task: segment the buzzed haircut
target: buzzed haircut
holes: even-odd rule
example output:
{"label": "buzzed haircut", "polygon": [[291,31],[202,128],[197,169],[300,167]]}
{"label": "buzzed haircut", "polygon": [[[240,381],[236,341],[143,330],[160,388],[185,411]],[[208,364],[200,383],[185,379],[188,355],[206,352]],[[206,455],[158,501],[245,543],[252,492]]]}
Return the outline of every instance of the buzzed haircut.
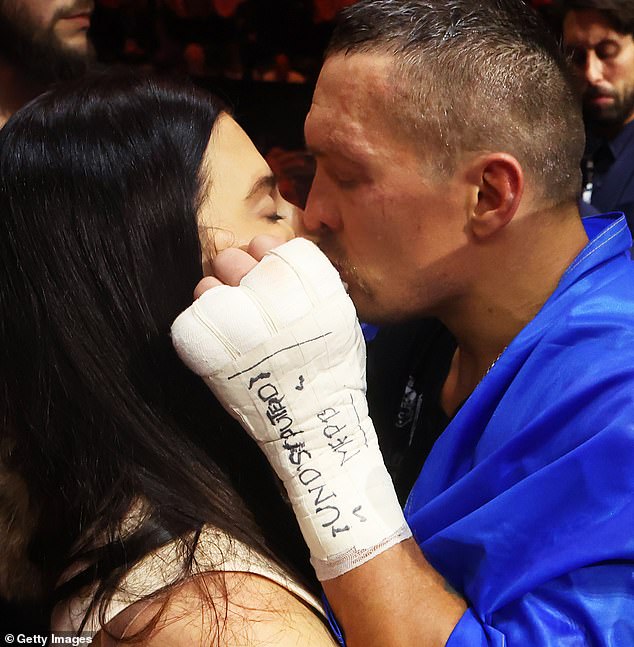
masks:
{"label": "buzzed haircut", "polygon": [[386,105],[386,117],[395,121],[400,132],[417,142],[423,154],[433,162],[439,173],[451,173],[457,161],[467,152],[506,152],[515,156],[540,190],[543,199],[552,205],[578,199],[581,185],[580,162],[584,147],[583,121],[574,80],[557,43],[540,17],[521,0],[362,0],[342,11],[325,56],[360,54],[386,55],[394,59],[391,96]]}

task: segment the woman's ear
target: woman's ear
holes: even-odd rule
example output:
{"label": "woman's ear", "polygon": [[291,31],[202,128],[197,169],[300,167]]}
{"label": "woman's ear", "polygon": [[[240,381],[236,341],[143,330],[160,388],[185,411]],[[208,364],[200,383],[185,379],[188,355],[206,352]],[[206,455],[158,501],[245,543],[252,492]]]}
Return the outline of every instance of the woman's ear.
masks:
{"label": "woman's ear", "polygon": [[469,226],[473,235],[480,240],[484,240],[495,234],[506,226],[513,218],[518,210],[524,186],[524,176],[522,168],[518,161],[512,156],[505,153],[493,153],[479,156],[470,164],[469,173],[469,178],[473,186],[477,188],[477,196],[471,210]]}

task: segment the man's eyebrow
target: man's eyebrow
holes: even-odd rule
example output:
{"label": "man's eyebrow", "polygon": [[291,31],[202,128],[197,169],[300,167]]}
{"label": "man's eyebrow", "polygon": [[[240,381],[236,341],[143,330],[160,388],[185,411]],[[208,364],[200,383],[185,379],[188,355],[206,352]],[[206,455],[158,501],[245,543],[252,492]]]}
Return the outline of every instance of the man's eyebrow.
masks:
{"label": "man's eyebrow", "polygon": [[355,151],[351,149],[343,149],[339,146],[333,153],[327,146],[322,148],[305,145],[305,148],[308,154],[315,159],[327,157],[335,158],[353,165],[360,166],[363,164],[363,160],[359,153],[355,155]]}
{"label": "man's eyebrow", "polygon": [[269,192],[273,190],[277,185],[277,180],[274,174],[268,174],[260,177],[255,181],[248,193],[245,199],[248,200],[260,192],[265,189]]}

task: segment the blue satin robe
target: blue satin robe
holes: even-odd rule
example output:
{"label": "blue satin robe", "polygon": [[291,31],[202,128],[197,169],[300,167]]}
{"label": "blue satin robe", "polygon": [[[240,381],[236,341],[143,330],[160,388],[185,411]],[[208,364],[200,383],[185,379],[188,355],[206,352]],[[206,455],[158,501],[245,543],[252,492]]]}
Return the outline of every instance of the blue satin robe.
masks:
{"label": "blue satin robe", "polygon": [[629,257],[631,237],[621,214],[608,214],[583,220],[591,240],[562,277],[557,288],[534,319],[515,338],[450,423],[433,448],[405,505],[406,517],[429,562],[468,600],[469,607],[447,642],[448,647],[634,646],[634,264]]}

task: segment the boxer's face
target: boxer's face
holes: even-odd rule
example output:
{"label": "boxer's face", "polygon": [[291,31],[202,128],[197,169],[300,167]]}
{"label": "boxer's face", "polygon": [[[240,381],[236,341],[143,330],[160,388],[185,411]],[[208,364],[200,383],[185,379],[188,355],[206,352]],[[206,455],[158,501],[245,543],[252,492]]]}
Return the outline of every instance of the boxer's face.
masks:
{"label": "boxer's face", "polygon": [[87,35],[94,4],[94,0],[0,0],[0,56],[29,73],[35,78],[46,81],[74,76],[95,53]]}
{"label": "boxer's face", "polygon": [[316,159],[316,175],[309,195],[303,222],[308,234],[318,237],[320,246],[340,272],[362,320],[379,322],[400,320],[419,315],[436,313],[447,300],[459,296],[464,273],[463,249],[466,245],[464,195],[458,174],[441,181],[421,158],[419,144],[416,148],[406,137],[394,134],[392,122],[386,119],[381,98],[390,92],[391,68],[389,59],[367,54],[337,55],[327,59],[321,72],[305,127],[306,142]]}
{"label": "boxer's face", "polygon": [[280,196],[276,180],[270,168],[246,134],[228,114],[221,114],[213,130],[202,165],[203,177],[208,178],[199,212],[199,225],[203,250],[203,262],[205,274],[210,272],[209,264],[215,253],[225,248],[235,246],[245,247],[253,237],[262,234],[271,235],[286,241],[293,237],[293,223],[296,213],[296,208]]}

